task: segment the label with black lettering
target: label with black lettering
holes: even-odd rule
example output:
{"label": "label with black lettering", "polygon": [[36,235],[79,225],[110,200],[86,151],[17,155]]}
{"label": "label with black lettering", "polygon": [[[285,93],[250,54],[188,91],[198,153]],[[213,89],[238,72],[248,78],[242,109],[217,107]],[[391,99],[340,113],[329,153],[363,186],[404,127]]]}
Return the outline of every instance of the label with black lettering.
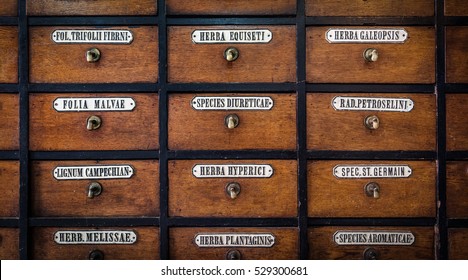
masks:
{"label": "label with black lettering", "polygon": [[371,111],[394,112],[409,112],[414,108],[414,103],[411,99],[405,98],[384,98],[362,97],[346,97],[338,96],[333,98],[332,102],[332,106],[335,110],[342,111]]}
{"label": "label with black lettering", "polygon": [[52,41],[58,44],[129,44],[133,41],[134,37],[132,32],[128,30],[101,29],[99,30],[74,30],[71,29],[67,30],[56,30],[52,32],[51,37]]}
{"label": "label with black lettering", "polygon": [[194,239],[195,243],[198,247],[239,247],[262,248],[269,248],[275,245],[275,236],[270,233],[201,233],[196,235]]}
{"label": "label with black lettering", "polygon": [[269,178],[273,175],[274,171],[272,165],[252,164],[232,164],[210,165],[196,164],[192,169],[192,174],[197,178]]}
{"label": "label with black lettering", "polygon": [[274,105],[274,103],[271,97],[222,97],[224,96],[216,97],[210,97],[196,96],[191,101],[191,106],[196,110],[271,110]]}
{"label": "label with black lettering", "polygon": [[355,29],[347,28],[331,28],[326,32],[325,36],[326,40],[330,43],[403,43],[408,39],[408,34],[406,30],[402,28],[386,28],[382,29],[370,28]]}
{"label": "label with black lettering", "polygon": [[272,31],[265,29],[253,29],[251,30],[194,30],[191,35],[192,42],[198,44],[231,44],[235,43],[250,44],[254,44],[269,43],[272,39]]}
{"label": "label with black lettering", "polygon": [[54,178],[58,180],[79,180],[102,179],[127,179],[131,178],[134,174],[134,170],[132,166],[128,165],[97,165],[93,166],[59,166],[54,169],[53,174]]}
{"label": "label with black lettering", "polygon": [[333,241],[338,245],[369,245],[408,246],[412,245],[415,241],[415,236],[409,231],[336,231],[333,236]]}
{"label": "label with black lettering", "polygon": [[354,179],[363,178],[408,178],[412,173],[412,169],[407,165],[338,165],[333,168],[333,175],[338,178]]}
{"label": "label with black lettering", "polygon": [[137,241],[137,236],[135,232],[133,231],[97,230],[86,230],[84,231],[57,231],[54,235],[54,240],[57,244],[66,245],[84,245],[88,244],[101,245],[114,244],[116,245],[133,244]]}
{"label": "label with black lettering", "polygon": [[136,107],[136,103],[132,98],[122,97],[124,98],[112,97],[107,98],[58,98],[54,100],[53,105],[54,109],[59,112],[78,112],[101,111],[131,111]]}

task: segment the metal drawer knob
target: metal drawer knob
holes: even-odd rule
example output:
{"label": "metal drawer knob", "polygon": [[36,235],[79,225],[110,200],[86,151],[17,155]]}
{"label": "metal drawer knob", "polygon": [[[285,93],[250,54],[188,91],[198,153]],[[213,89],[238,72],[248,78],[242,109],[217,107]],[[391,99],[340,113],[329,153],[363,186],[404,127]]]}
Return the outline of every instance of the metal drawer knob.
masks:
{"label": "metal drawer knob", "polygon": [[228,62],[232,62],[238,59],[239,55],[239,50],[234,47],[230,47],[226,49],[224,53],[224,57]]}
{"label": "metal drawer knob", "polygon": [[225,126],[230,129],[232,129],[236,128],[239,124],[239,117],[235,114],[230,114],[225,117]]}
{"label": "metal drawer knob", "polygon": [[378,199],[380,196],[380,188],[379,184],[375,183],[376,182],[372,182],[367,184],[366,184],[364,188],[365,192],[368,197],[372,197],[376,199]]}
{"label": "metal drawer knob", "polygon": [[90,116],[87,120],[87,130],[94,130],[98,129],[101,126],[102,122],[101,118],[97,116]]}
{"label": "metal drawer knob", "polygon": [[364,57],[366,61],[371,62],[376,62],[378,60],[379,56],[378,50],[374,48],[367,48],[363,53],[363,57]]}
{"label": "metal drawer knob", "polygon": [[365,261],[366,260],[378,260],[379,256],[378,252],[375,249],[371,248],[367,248],[363,253]]}
{"label": "metal drawer knob", "polygon": [[103,260],[104,258],[104,253],[102,251],[98,250],[93,250],[89,255],[89,260]]}
{"label": "metal drawer knob", "polygon": [[241,258],[241,253],[237,250],[230,250],[226,255],[226,260],[240,260]]}
{"label": "metal drawer knob", "polygon": [[88,188],[88,198],[93,198],[100,195],[102,192],[102,188],[101,184],[97,183],[98,182],[94,182],[90,184]]}
{"label": "metal drawer knob", "polygon": [[237,182],[234,182],[227,184],[226,189],[225,187],[226,192],[229,196],[232,199],[236,199],[239,194],[241,190],[241,188],[240,184],[236,183]]}
{"label": "metal drawer knob", "polygon": [[374,130],[378,129],[380,125],[380,121],[378,117],[374,115],[370,116],[367,116],[365,119],[365,125],[368,129],[373,130]]}
{"label": "metal drawer knob", "polygon": [[100,50],[96,48],[92,48],[86,51],[86,58],[87,62],[91,63],[98,62],[100,60],[101,54]]}

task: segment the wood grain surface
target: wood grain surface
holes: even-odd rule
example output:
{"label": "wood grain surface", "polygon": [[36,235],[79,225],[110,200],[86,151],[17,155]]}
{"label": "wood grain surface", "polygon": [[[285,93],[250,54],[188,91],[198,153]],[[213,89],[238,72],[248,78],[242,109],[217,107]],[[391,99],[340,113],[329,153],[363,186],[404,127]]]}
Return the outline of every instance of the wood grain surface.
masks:
{"label": "wood grain surface", "polygon": [[0,53],[2,54],[2,58],[0,64],[0,83],[18,83],[18,28],[13,26],[0,26]]}
{"label": "wood grain surface", "polygon": [[53,16],[80,15],[156,15],[157,9],[157,0],[90,0],[29,0],[27,3],[27,11],[28,15],[41,16]]}
{"label": "wood grain surface", "polygon": [[1,0],[2,4],[0,6],[0,16],[17,16],[18,7],[17,4],[18,0]]}
{"label": "wood grain surface", "polygon": [[[131,161],[36,161],[32,163],[31,190],[32,215],[40,217],[46,216],[73,217],[84,217],[155,216],[159,216],[159,169],[157,160],[133,160]],[[127,164],[134,168],[134,175],[129,179],[82,180],[56,180],[53,176],[53,170],[58,166],[112,165]],[[87,197],[88,187],[92,182],[99,182],[102,186],[102,194],[91,199]]]}
{"label": "wood grain surface", "polygon": [[[294,26],[234,26],[224,25],[222,26],[174,26],[168,27],[168,79],[170,83],[209,82],[235,83],[248,82],[267,82],[271,83],[292,82],[296,81],[296,34]],[[273,38],[269,43],[255,44],[193,44],[191,35],[194,30],[207,30],[253,29],[267,29],[272,32]],[[228,63],[224,57],[224,51],[229,47],[236,47],[239,51],[239,59]]]}
{"label": "wood grain surface", "polygon": [[[427,227],[349,227],[331,226],[329,227],[317,227],[309,229],[309,258],[316,260],[328,260],[332,259],[339,260],[356,260],[363,259],[363,254],[366,249],[370,247],[374,248],[379,254],[378,259],[387,260],[430,260],[435,258],[434,249],[434,229]],[[388,231],[411,231],[415,237],[415,242],[410,246],[393,246],[345,245],[338,246],[333,240],[333,234],[338,230],[357,231],[363,230]]]}
{"label": "wood grain surface", "polygon": [[446,166],[447,174],[446,182],[447,182],[446,190],[447,198],[447,216],[450,218],[468,218],[468,161],[451,162],[449,161]]}
{"label": "wood grain surface", "polygon": [[[158,140],[159,135],[158,122],[158,94],[152,94],[80,94],[73,93],[69,94],[30,94],[30,149],[38,151],[65,150],[155,150],[159,149]],[[57,98],[69,98],[71,97],[77,98],[116,97],[132,97],[136,104],[133,111],[117,112],[59,112],[54,109],[54,103]],[[91,116],[99,116],[102,121],[101,127],[95,130],[87,130],[87,119]]]}
{"label": "wood grain surface", "polygon": [[253,1],[249,0],[219,0],[215,1],[209,0],[193,0],[189,1],[183,0],[166,0],[167,10],[168,14],[174,14],[178,15],[182,14],[199,15],[269,15],[296,14],[296,0],[257,0]]}
{"label": "wood grain surface", "polygon": [[0,129],[1,133],[0,142],[0,150],[15,150],[19,149],[19,94],[0,94],[0,113],[2,120],[0,123]]}
{"label": "wood grain surface", "polygon": [[451,151],[462,150],[468,150],[468,119],[465,117],[468,112],[468,94],[446,94],[446,123],[447,135],[446,139],[447,143],[447,150]]}
{"label": "wood grain surface", "polygon": [[[158,75],[158,40],[157,27],[153,26],[135,27],[122,26],[118,27],[103,27],[107,29],[130,30],[135,38],[130,45],[114,44],[56,44],[51,39],[51,35],[55,30],[74,29],[100,29],[95,27],[73,26],[75,27],[54,26],[56,27],[30,27],[30,82],[35,83],[129,83],[156,82]],[[101,51],[101,59],[95,63],[86,62],[86,51],[94,46]]]}
{"label": "wood grain surface", "polygon": [[[299,259],[299,232],[297,228],[171,228],[169,231],[169,239],[170,259],[189,260],[197,259],[204,260],[222,260],[226,259],[226,254],[231,250],[238,250],[241,254],[241,260],[265,260],[270,259],[274,260]],[[275,244],[270,248],[199,248],[194,241],[194,237],[200,233],[236,233],[272,233],[275,237]]]}
{"label": "wood grain surface", "polygon": [[467,51],[468,39],[468,26],[459,26],[455,27],[449,26],[451,27],[446,27],[446,83],[468,83],[468,55]]}
{"label": "wood grain surface", "polygon": [[[296,161],[278,160],[195,160],[169,161],[169,216],[200,217],[295,217],[297,213],[297,165]],[[274,170],[273,176],[269,178],[197,178],[192,175],[192,167],[197,164],[270,164]],[[237,198],[233,200],[227,194],[225,190],[226,185],[232,182],[240,183],[241,191]]]}
{"label": "wood grain surface", "polygon": [[[150,227],[100,228],[51,228],[47,227],[43,228],[32,228],[32,259],[43,260],[85,260],[89,259],[89,254],[95,250],[103,251],[105,260],[152,260],[159,259],[159,249],[160,245],[159,234],[159,228]],[[63,245],[55,243],[54,238],[55,232],[63,230],[133,230],[137,236],[137,242],[133,244],[119,245]]]}
{"label": "wood grain surface", "polygon": [[444,1],[445,7],[445,15],[450,16],[468,16],[468,6],[466,0],[446,0]]}
{"label": "wood grain surface", "polygon": [[15,228],[0,228],[0,260],[19,260],[19,230]]}
{"label": "wood grain surface", "polygon": [[455,229],[451,228],[453,229],[448,229],[449,241],[449,246],[448,250],[450,260],[468,260],[468,229]]}
{"label": "wood grain surface", "polygon": [[[320,150],[414,150],[419,151],[423,150],[434,151],[436,147],[436,96],[432,94],[353,94],[334,93],[326,94],[307,94],[307,129],[308,133],[307,144],[307,149]],[[374,97],[397,98],[409,98],[415,103],[414,108],[409,112],[348,111],[338,111],[333,108],[332,101],[336,96],[347,97]],[[367,117],[373,115],[378,116],[380,123],[379,129],[371,130],[366,127],[364,122]]]}
{"label": "wood grain surface", "polygon": [[[408,33],[408,38],[404,44],[380,44],[358,43],[354,44],[340,43],[331,44],[325,39],[325,35],[330,27],[307,27],[307,81],[314,83],[416,83],[426,84],[435,82],[435,31],[433,27],[403,27]],[[368,48],[376,48],[380,54],[377,62],[367,62],[363,57],[363,52]],[[349,26],[348,28],[362,28]]]}
{"label": "wood grain surface", "polygon": [[[381,217],[436,217],[436,162],[422,161],[310,161],[308,165],[308,212],[310,217],[370,217],[374,218]],[[337,165],[355,165],[358,164],[372,165],[381,164],[407,165],[413,170],[409,178],[374,178],[356,179],[338,178],[333,175],[333,168]],[[380,184],[380,198],[368,197],[364,190],[365,185],[371,182]]]}
{"label": "wood grain surface", "polygon": [[[169,142],[169,149],[176,150],[210,150],[219,149],[223,150],[252,149],[284,149],[294,150],[296,146],[296,94],[199,94],[195,95],[181,94],[171,94],[169,98],[169,128],[168,132]],[[229,96],[238,97],[242,96],[259,97],[271,97],[274,103],[272,110],[206,110],[202,111],[193,109],[191,105],[192,98],[204,96]],[[230,114],[236,114],[239,118],[239,126],[233,129],[228,129],[225,125],[225,117]],[[259,137],[259,133],[264,133],[265,137]]]}
{"label": "wood grain surface", "polygon": [[19,188],[20,184],[19,179],[19,161],[12,161],[0,160],[0,206],[0,217],[18,217],[19,213]]}

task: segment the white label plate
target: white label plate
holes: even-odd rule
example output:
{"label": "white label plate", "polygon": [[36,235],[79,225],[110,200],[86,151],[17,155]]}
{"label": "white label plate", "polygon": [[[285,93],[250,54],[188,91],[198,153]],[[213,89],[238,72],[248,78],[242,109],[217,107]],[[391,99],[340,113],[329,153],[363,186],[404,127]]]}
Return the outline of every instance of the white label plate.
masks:
{"label": "white label plate", "polygon": [[253,29],[249,30],[194,30],[191,35],[192,41],[197,44],[225,44],[229,43],[256,44],[269,43],[272,39],[272,31],[265,29]]}
{"label": "white label plate", "polygon": [[222,97],[224,96],[216,97],[209,97],[197,96],[192,99],[191,103],[192,107],[196,110],[269,110],[275,105],[271,97]]}
{"label": "white label plate", "polygon": [[333,98],[332,105],[335,110],[342,111],[371,111],[394,112],[409,112],[414,108],[414,103],[411,99],[405,98],[383,98],[361,97],[344,97],[338,96]]}
{"label": "white label plate", "polygon": [[131,98],[123,97],[125,98],[112,97],[107,98],[58,98],[54,100],[53,105],[54,109],[59,112],[69,112],[92,111],[132,111],[136,105],[135,101]]}
{"label": "white label plate", "polygon": [[338,245],[381,245],[396,246],[394,245],[403,246],[409,246],[413,244],[415,240],[414,235],[409,231],[337,231],[333,236],[334,242]]}
{"label": "white label plate", "polygon": [[56,30],[51,33],[51,38],[55,43],[60,44],[129,44],[133,41],[134,37],[132,32],[128,30],[101,29],[98,30],[93,29],[87,30]]}
{"label": "white label plate", "polygon": [[54,169],[53,174],[54,178],[58,180],[78,180],[101,179],[128,179],[132,177],[134,173],[133,167],[129,165],[96,165],[94,166],[59,166]]}
{"label": "white label plate", "polygon": [[274,171],[271,165],[251,164],[240,164],[208,165],[196,164],[192,169],[192,174],[197,178],[269,178],[273,175]]}
{"label": "white label plate", "polygon": [[89,231],[57,231],[54,235],[54,240],[57,244],[74,245],[78,244],[82,245],[91,244],[134,244],[137,240],[137,234],[133,231],[123,231],[101,230]]}
{"label": "white label plate", "polygon": [[239,247],[262,248],[269,248],[275,245],[275,236],[270,233],[201,233],[196,235],[194,239],[195,243],[199,247],[207,248],[222,247]]}
{"label": "white label plate", "polygon": [[333,175],[338,178],[345,178],[349,179],[360,178],[406,178],[412,175],[412,169],[407,165],[338,165],[333,168]]}
{"label": "white label plate", "polygon": [[330,43],[403,43],[408,39],[408,34],[406,30],[402,28],[386,28],[382,29],[370,28],[355,29],[347,28],[331,28],[326,32],[325,36],[326,40]]}

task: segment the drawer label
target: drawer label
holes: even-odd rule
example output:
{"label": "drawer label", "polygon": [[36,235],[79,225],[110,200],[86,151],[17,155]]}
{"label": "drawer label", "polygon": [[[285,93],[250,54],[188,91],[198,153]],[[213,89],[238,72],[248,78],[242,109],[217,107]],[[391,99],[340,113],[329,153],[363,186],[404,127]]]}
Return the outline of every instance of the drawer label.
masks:
{"label": "drawer label", "polygon": [[133,231],[122,231],[100,230],[93,231],[57,231],[54,235],[54,241],[58,244],[65,244],[69,245],[76,244],[133,244],[137,241],[137,234]]}
{"label": "drawer label", "polygon": [[254,29],[252,30],[194,30],[191,35],[193,43],[200,44],[213,44],[236,43],[247,43],[251,44],[268,43],[272,40],[272,31],[265,29]]}
{"label": "drawer label", "polygon": [[207,97],[197,96],[192,99],[191,103],[192,107],[196,110],[271,110],[274,105],[274,103],[271,97]]}
{"label": "drawer label", "polygon": [[131,98],[124,97],[126,98],[110,97],[112,98],[58,98],[54,100],[53,105],[54,109],[59,112],[70,112],[93,111],[131,111],[136,107],[136,102]]}
{"label": "drawer label", "polygon": [[192,174],[197,178],[269,178],[273,175],[274,171],[271,165],[249,164],[246,165],[242,164],[236,164],[214,165],[206,165],[196,164],[192,169]]}
{"label": "drawer label", "polygon": [[134,37],[132,32],[128,30],[115,30],[106,29],[102,30],[54,30],[51,35],[51,39],[58,44],[85,44],[89,43],[96,44],[129,44],[133,41]]}
{"label": "drawer label", "polygon": [[414,103],[411,99],[405,98],[383,98],[361,97],[344,97],[338,96],[333,98],[332,105],[335,110],[344,111],[372,111],[395,112],[409,112],[414,108]]}
{"label": "drawer label", "polygon": [[54,178],[58,180],[78,180],[101,179],[128,179],[132,177],[134,173],[133,167],[129,165],[114,165],[110,166],[106,165],[98,165],[94,166],[59,166],[54,169],[53,174]]}
{"label": "drawer label", "polygon": [[350,179],[357,178],[405,178],[409,177],[412,173],[412,169],[407,165],[338,165],[333,168],[333,175],[338,178],[346,178]]}
{"label": "drawer label", "polygon": [[407,231],[338,231],[334,233],[333,238],[334,242],[338,245],[390,245],[409,246],[413,244],[415,240],[414,236],[411,232]]}
{"label": "drawer label", "polygon": [[201,233],[196,235],[194,239],[195,243],[198,247],[247,247],[264,248],[268,248],[272,247],[275,243],[275,235],[268,233],[205,233]]}
{"label": "drawer label", "polygon": [[337,28],[331,28],[326,32],[325,36],[326,40],[330,43],[403,43],[408,39],[408,34],[406,30],[402,28],[393,28],[377,29],[373,28],[363,29]]}

